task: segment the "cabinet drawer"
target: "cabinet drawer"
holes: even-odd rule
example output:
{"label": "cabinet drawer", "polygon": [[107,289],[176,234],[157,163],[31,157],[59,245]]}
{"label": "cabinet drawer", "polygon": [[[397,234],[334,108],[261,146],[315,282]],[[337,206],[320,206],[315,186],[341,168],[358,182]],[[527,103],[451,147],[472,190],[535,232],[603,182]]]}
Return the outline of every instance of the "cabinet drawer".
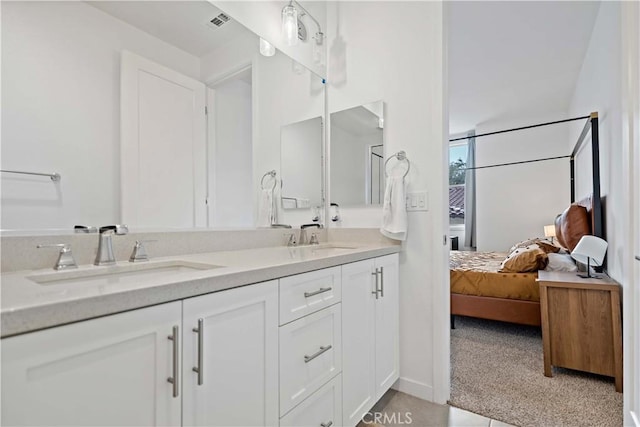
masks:
{"label": "cabinet drawer", "polygon": [[341,375],[338,375],[305,400],[292,410],[280,420],[280,427],[318,427],[322,426],[329,427],[342,427],[342,404]]}
{"label": "cabinet drawer", "polygon": [[322,309],[338,302],[341,300],[341,267],[334,267],[325,269],[288,277],[280,279],[279,292],[280,290],[280,325],[282,325]]}
{"label": "cabinet drawer", "polygon": [[280,328],[280,415],[281,417],[309,396],[341,371],[341,304],[337,304],[281,327]]}

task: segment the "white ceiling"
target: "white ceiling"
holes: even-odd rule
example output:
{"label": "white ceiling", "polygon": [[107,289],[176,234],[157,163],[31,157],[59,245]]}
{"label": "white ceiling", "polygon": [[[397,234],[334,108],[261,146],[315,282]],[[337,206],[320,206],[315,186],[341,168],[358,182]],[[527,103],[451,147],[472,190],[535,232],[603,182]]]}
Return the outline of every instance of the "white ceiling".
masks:
{"label": "white ceiling", "polygon": [[479,2],[449,2],[449,31],[448,64],[450,120],[450,134],[457,134],[473,129],[476,125],[490,120],[519,118],[529,114],[541,114],[547,112],[563,112],[568,109],[594,25],[600,2],[523,2],[517,1]]}
{"label": "white ceiling", "polygon": [[217,28],[208,22],[222,12],[207,1],[89,1],[87,3],[115,17],[189,53],[200,57],[235,39],[252,33],[233,19]]}

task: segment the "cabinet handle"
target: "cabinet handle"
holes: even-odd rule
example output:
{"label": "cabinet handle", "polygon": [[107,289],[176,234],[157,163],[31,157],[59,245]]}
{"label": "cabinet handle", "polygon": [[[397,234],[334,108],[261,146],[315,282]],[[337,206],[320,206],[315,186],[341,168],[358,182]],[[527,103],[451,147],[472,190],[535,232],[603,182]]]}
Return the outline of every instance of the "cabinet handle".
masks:
{"label": "cabinet handle", "polygon": [[197,382],[199,386],[203,384],[203,356],[204,322],[204,318],[198,319],[198,324],[197,328],[192,328],[193,332],[197,333],[198,342],[197,343],[197,367],[193,367],[192,370],[198,374]]}
{"label": "cabinet handle", "polygon": [[319,290],[312,292],[306,292],[304,293],[304,297],[306,298],[327,292],[332,290],[332,287],[328,287],[326,288],[320,288]]}
{"label": "cabinet handle", "polygon": [[329,421],[325,423],[321,423],[320,426],[323,427],[330,427],[334,424],[333,423],[332,421]]}
{"label": "cabinet handle", "polygon": [[327,346],[321,346],[319,350],[311,356],[305,355],[304,358],[305,363],[307,363],[321,355],[332,348],[332,344]]}
{"label": "cabinet handle", "polygon": [[380,296],[383,297],[384,297],[384,267],[380,267],[379,269],[380,279]]}
{"label": "cabinet handle", "polygon": [[379,299],[378,279],[378,269],[376,268],[375,272],[372,272],[371,275],[375,276],[375,281],[376,279],[375,286],[375,291],[374,291],[370,293],[375,294],[377,300],[378,299]]}
{"label": "cabinet handle", "polygon": [[640,255],[635,255],[635,259],[639,261],[640,261]]}
{"label": "cabinet handle", "polygon": [[173,326],[172,335],[168,335],[168,339],[172,341],[173,351],[173,377],[170,377],[166,380],[173,385],[173,397],[175,398],[179,396],[179,327],[177,326]]}

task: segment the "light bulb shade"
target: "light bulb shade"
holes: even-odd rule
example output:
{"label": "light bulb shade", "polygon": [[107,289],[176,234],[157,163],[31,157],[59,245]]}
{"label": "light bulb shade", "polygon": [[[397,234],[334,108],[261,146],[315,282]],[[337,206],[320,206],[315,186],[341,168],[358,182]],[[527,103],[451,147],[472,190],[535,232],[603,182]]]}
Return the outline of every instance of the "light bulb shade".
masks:
{"label": "light bulb shade", "polygon": [[593,266],[601,266],[604,260],[608,245],[606,241],[598,237],[590,235],[584,235],[571,253],[572,258],[581,263],[585,264],[589,264]]}
{"label": "light bulb shade", "polygon": [[270,43],[266,40],[262,38],[260,38],[260,52],[263,56],[270,57],[274,55],[275,53],[275,47]]}
{"label": "light bulb shade", "polygon": [[298,42],[298,13],[295,7],[291,4],[284,7],[282,11],[282,34],[285,39],[286,43],[290,46],[295,46]]}
{"label": "light bulb shade", "polygon": [[545,225],[544,228],[544,233],[545,237],[556,237],[556,234],[555,225]]}

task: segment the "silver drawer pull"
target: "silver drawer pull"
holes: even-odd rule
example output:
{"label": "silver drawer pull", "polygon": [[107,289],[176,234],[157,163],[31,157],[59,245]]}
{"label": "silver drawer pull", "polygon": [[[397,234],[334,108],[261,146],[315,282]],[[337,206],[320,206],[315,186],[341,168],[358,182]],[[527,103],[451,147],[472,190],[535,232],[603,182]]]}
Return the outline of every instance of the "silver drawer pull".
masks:
{"label": "silver drawer pull", "polygon": [[332,287],[327,287],[329,288],[320,288],[319,290],[312,292],[306,292],[304,293],[304,297],[307,298],[313,296],[333,290],[332,289]]}
{"label": "silver drawer pull", "polygon": [[179,396],[179,328],[177,325],[172,327],[172,335],[168,335],[168,339],[172,341],[172,352],[173,358],[172,365],[173,371],[172,375],[174,375],[166,380],[173,385],[173,397],[175,398]]}
{"label": "silver drawer pull", "polygon": [[329,421],[325,423],[321,423],[320,426],[323,427],[330,427],[334,424],[333,423],[332,421]]}
{"label": "silver drawer pull", "polygon": [[321,346],[319,351],[310,356],[305,355],[304,357],[305,363],[307,363],[321,355],[332,348],[332,344],[327,346]]}
{"label": "silver drawer pull", "polygon": [[197,349],[198,347],[197,356],[197,367],[193,367],[192,370],[197,373],[197,381],[198,385],[203,385],[203,364],[204,358],[203,354],[204,348],[203,350],[204,341],[203,343],[204,331],[204,319],[200,318],[198,321],[198,327],[191,330],[199,335],[198,336]]}
{"label": "silver drawer pull", "polygon": [[640,261],[640,255],[635,255],[635,259],[639,261]]}

